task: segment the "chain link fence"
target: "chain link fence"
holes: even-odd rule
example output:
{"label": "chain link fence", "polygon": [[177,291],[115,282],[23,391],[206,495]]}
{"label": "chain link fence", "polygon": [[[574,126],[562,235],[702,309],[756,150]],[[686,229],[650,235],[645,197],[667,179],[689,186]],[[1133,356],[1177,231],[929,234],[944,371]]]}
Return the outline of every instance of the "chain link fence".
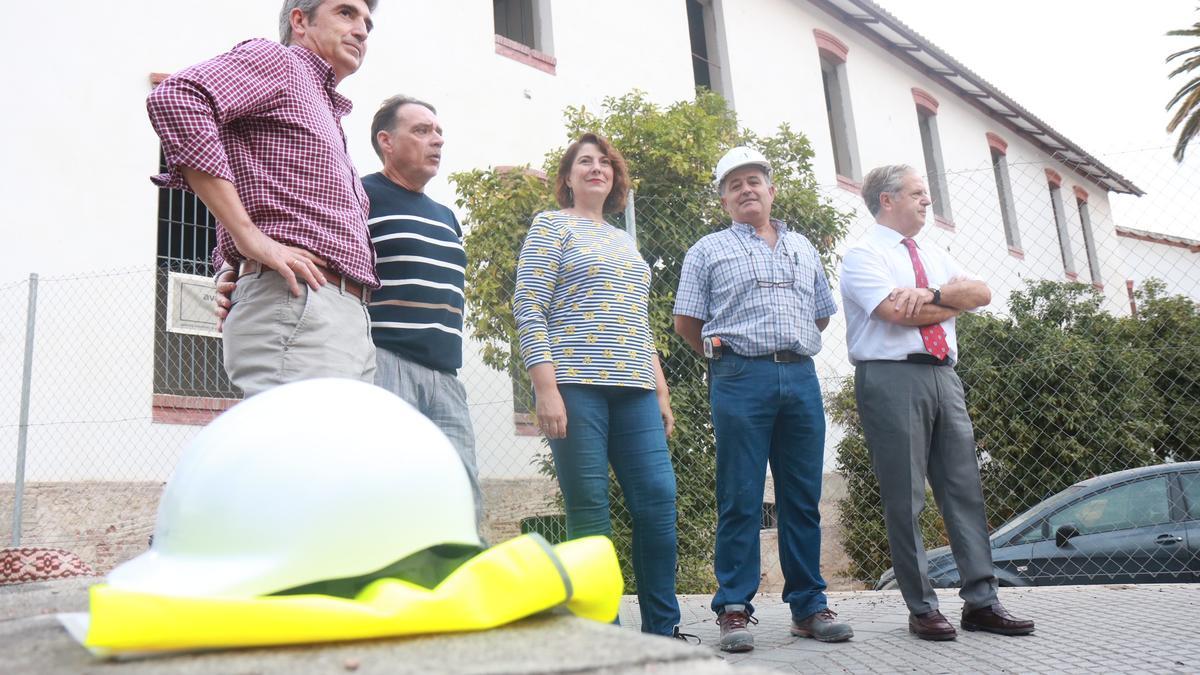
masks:
{"label": "chain link fence", "polygon": [[[992,165],[947,172],[943,181],[951,209],[931,213],[922,244],[942,247],[991,286],[994,300],[987,312],[960,319],[960,365],[979,444],[989,522],[996,529],[1045,498],[1083,479],[1129,468],[1200,459],[1200,246],[1192,208],[1198,185],[1182,167],[1156,171],[1144,201],[1109,195],[1063,171],[1060,180],[1042,164],[1010,164],[1001,180]],[[162,191],[158,265],[139,269],[10,281],[0,285],[0,309],[8,318],[0,347],[0,531],[11,546],[61,548],[74,552],[100,573],[146,549],[161,489],[185,445],[205,421],[236,402],[237,393],[222,373],[219,338],[167,330],[169,272],[207,275],[212,223],[200,203],[184,193]],[[1009,561],[996,549],[1005,584],[1105,581],[1200,581],[1200,464],[1189,472],[1144,477],[1092,496],[1081,493],[1004,534],[1025,552]],[[565,529],[548,449],[532,424],[528,383],[522,373],[486,366],[483,346],[468,340],[461,377],[468,391],[485,501],[485,535],[495,542],[532,530],[560,540]],[[840,312],[825,332],[823,349],[816,357],[830,423],[826,442],[822,558],[823,573],[833,589],[871,587],[890,564],[877,493],[849,392],[844,323]],[[711,562],[715,530],[714,453],[702,361],[670,335],[663,361],[672,389],[677,431],[670,444],[679,486],[680,593],[712,591]],[[614,224],[634,230],[661,282],[652,302],[669,309],[680,260],[661,255],[664,250],[684,251],[694,242],[649,240],[647,236],[670,237],[672,220],[695,211],[676,201],[639,198]],[[763,590],[780,590],[773,489],[769,480],[763,507]],[[821,189],[840,211],[856,214],[841,250],[871,223],[857,193],[832,185]],[[614,486],[614,538],[628,552],[628,516]],[[1167,149],[1115,157],[1117,164],[1143,171]],[[935,508],[928,508],[925,539],[930,548],[946,543]],[[1032,562],[1038,550],[1055,562]],[[1155,232],[1190,232],[1193,239]],[[953,585],[952,573],[934,577]]]}

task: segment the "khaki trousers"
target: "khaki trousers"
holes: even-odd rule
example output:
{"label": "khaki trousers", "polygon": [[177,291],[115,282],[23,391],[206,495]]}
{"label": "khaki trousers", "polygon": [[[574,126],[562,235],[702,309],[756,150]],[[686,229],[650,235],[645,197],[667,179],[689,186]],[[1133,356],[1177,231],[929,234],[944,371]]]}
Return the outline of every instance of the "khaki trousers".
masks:
{"label": "khaki trousers", "polygon": [[372,382],[375,370],[375,349],[370,336],[370,323],[367,307],[360,299],[328,283],[316,292],[301,283],[302,293],[298,298],[291,294],[283,277],[270,269],[240,278],[231,299],[233,304],[223,329],[224,363],[229,379],[249,397],[278,385],[317,377],[340,377]]}

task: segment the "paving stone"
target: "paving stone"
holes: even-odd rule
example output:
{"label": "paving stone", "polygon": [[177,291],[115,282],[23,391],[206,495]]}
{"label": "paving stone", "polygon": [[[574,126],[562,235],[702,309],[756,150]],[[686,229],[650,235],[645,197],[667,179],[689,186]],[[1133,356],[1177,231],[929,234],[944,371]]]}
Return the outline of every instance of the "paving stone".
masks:
{"label": "paving stone", "polygon": [[[1143,585],[1130,585],[1002,589],[1000,598],[1012,614],[1034,618],[1038,627],[1032,636],[1012,637],[960,630],[957,641],[942,643],[922,641],[907,632],[907,611],[897,591],[828,593],[830,606],[855,628],[855,638],[848,643],[828,645],[811,640],[785,639],[791,612],[774,597],[756,597],[756,650],[727,660],[739,669],[755,665],[783,672],[877,673],[946,672],[1024,673],[1029,672],[1200,672],[1200,640],[1195,629],[1200,615],[1200,584]],[[692,614],[702,622],[683,625],[682,629],[719,640],[719,630],[713,625],[707,597],[685,596],[680,605],[699,609]],[[941,611],[955,624],[959,621],[962,603],[953,590],[938,591]],[[1131,614],[1140,617],[1137,623],[1127,621]]]}

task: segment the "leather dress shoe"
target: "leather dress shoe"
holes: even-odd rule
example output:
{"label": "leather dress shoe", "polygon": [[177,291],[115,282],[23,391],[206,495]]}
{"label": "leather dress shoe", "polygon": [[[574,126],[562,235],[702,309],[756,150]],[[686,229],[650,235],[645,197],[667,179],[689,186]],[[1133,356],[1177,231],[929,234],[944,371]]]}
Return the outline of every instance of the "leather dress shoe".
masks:
{"label": "leather dress shoe", "polygon": [[909,621],[909,630],[919,638],[925,640],[940,641],[955,640],[957,633],[955,629],[941,612],[937,610],[919,614],[910,614]]}
{"label": "leather dress shoe", "polygon": [[961,621],[962,628],[969,631],[983,631],[1006,635],[1026,635],[1035,631],[1034,621],[1026,619],[1019,619],[1011,615],[998,601],[989,607],[979,608],[969,611],[964,608]]}

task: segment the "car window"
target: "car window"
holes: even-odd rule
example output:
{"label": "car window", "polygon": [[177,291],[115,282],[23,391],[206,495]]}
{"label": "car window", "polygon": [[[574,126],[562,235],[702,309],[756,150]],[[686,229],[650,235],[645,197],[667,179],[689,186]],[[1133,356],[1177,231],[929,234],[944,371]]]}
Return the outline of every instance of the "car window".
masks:
{"label": "car window", "polygon": [[1169,522],[1168,492],[1166,475],[1125,484],[1084,499],[1060,511],[1049,518],[1051,533],[1064,524],[1074,525],[1081,534],[1087,534],[1154,525]]}
{"label": "car window", "polygon": [[1200,520],[1200,473],[1184,473],[1179,476],[1187,512],[1189,520]]}
{"label": "car window", "polygon": [[1034,527],[1025,532],[1012,543],[1015,544],[1023,544],[1041,541],[1047,538],[1044,529],[1044,520],[1039,520]]}
{"label": "car window", "polygon": [[[1060,505],[1073,499],[1084,488],[1078,485],[1073,485],[1035,505],[1017,516],[1009,520],[993,533],[992,538],[999,540],[1017,528],[1025,525],[1032,514],[1039,512],[1049,513]],[[1042,532],[1042,523],[1040,519],[1036,527],[1022,535],[1015,543],[1027,543],[1043,539]]]}

